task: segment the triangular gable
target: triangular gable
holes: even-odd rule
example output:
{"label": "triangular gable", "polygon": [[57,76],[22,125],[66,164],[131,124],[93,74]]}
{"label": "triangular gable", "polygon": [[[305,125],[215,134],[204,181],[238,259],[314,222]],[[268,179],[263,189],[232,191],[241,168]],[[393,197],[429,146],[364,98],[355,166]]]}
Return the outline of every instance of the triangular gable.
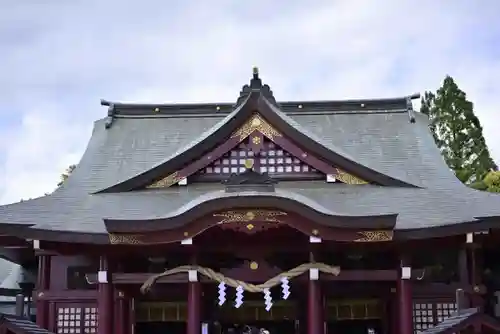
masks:
{"label": "triangular gable", "polygon": [[261,172],[266,172],[279,178],[285,178],[289,175],[299,175],[306,176],[305,179],[324,179],[328,176],[329,180],[333,181],[337,180],[344,183],[353,184],[365,184],[369,182],[328,164],[310,153],[303,150],[277,130],[258,113],[254,113],[247,121],[233,133],[227,141],[210,152],[200,157],[182,169],[148,185],[147,188],[164,188],[180,183],[186,183],[188,177],[201,179],[205,176],[211,175],[228,176],[232,173],[238,173],[244,170],[246,161],[251,160],[255,170]]}

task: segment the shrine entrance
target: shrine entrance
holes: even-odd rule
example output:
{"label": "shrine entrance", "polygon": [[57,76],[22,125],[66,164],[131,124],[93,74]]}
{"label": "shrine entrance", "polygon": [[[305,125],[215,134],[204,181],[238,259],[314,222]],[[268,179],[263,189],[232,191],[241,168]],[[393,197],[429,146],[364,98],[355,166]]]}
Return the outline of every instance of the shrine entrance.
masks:
{"label": "shrine entrance", "polygon": [[182,334],[186,333],[186,328],[187,304],[184,302],[138,302],[136,308],[135,320],[136,320],[135,334],[160,334],[168,332],[174,334]]}
{"label": "shrine entrance", "polygon": [[220,326],[212,333],[217,334],[240,334],[245,330],[245,326],[253,327],[258,329],[263,328],[267,330],[271,333],[288,333],[290,334],[299,333],[299,324],[296,303],[293,301],[285,301],[281,300],[274,303],[270,310],[266,311],[262,301],[247,301],[239,308],[235,308],[229,305],[218,308],[214,314],[215,321]]}
{"label": "shrine entrance", "polygon": [[[241,334],[247,326],[260,329],[265,328],[271,333],[299,334],[299,324],[297,313],[296,304],[291,301],[277,301],[269,311],[266,311],[262,301],[246,301],[240,308],[236,308],[228,304],[221,307],[213,306],[211,310],[205,310],[202,325],[202,334]],[[185,302],[141,302],[137,304],[136,315],[136,334],[158,334],[167,332],[173,334],[185,334],[186,330],[187,306]]]}
{"label": "shrine entrance", "polygon": [[385,332],[382,319],[384,315],[383,313],[384,305],[379,300],[373,299],[363,300],[365,299],[357,299],[355,300],[331,300],[326,302],[327,333],[373,334],[380,334]]}

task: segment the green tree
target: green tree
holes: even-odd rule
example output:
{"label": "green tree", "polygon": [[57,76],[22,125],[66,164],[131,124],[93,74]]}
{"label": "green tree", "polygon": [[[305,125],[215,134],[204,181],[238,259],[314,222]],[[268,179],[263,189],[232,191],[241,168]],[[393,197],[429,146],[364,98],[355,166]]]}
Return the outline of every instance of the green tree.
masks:
{"label": "green tree", "polygon": [[61,174],[60,181],[57,185],[59,187],[65,182],[74,170],[77,167],[75,166],[77,165],[73,164],[66,168],[65,172]]}
{"label": "green tree", "polygon": [[478,118],[474,115],[473,103],[467,100],[466,95],[457,85],[452,77],[446,76],[442,85],[436,93],[426,92],[421,102],[421,112],[429,116],[430,128],[436,144],[440,150],[448,166],[452,169],[459,180],[466,184],[482,181],[490,171],[498,169],[490,155],[488,148],[482,133],[482,128]]}
{"label": "green tree", "polygon": [[490,171],[486,176],[483,181],[483,183],[487,186],[486,190],[492,192],[500,193],[500,171]]}

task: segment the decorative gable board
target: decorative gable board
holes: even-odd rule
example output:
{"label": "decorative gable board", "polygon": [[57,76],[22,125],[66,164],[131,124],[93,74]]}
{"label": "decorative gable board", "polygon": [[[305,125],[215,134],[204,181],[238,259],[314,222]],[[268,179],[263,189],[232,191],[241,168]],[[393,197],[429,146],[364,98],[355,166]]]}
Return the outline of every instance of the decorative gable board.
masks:
{"label": "decorative gable board", "polygon": [[245,171],[245,163],[247,159],[252,159],[254,163],[254,170],[261,173],[267,172],[272,177],[278,179],[285,179],[289,178],[298,179],[325,179],[325,175],[302,161],[264,136],[261,150],[256,155],[247,141],[241,143],[235,148],[227,153],[222,157],[190,177],[190,179],[199,180],[218,179],[218,180],[227,178],[232,173],[240,173]]}
{"label": "decorative gable board", "polygon": [[[349,184],[366,184],[367,182],[336,167],[330,165],[318,158],[303,151],[292,142],[287,139],[260,115],[256,113],[243,125],[234,132],[228,141],[207,154],[192,162],[192,164],[146,186],[146,188],[162,188],[180,184],[186,185],[191,182],[218,181],[224,180],[233,173],[239,173],[245,170],[245,161],[252,160],[254,170],[261,173],[266,172],[273,178],[280,180],[290,179],[297,180],[304,180],[321,179],[331,182],[338,181]],[[228,152],[220,150],[225,146],[227,147]]]}

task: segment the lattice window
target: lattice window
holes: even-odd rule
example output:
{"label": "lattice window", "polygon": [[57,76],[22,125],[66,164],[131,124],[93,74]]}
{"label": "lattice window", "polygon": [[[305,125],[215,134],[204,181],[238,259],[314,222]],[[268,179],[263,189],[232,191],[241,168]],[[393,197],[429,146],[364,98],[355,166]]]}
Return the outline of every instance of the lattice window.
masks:
{"label": "lattice window", "polygon": [[455,303],[437,303],[436,305],[436,309],[437,323],[441,322],[445,319],[451,316],[457,309],[457,304]]}
{"label": "lattice window", "polygon": [[97,307],[81,307],[65,306],[63,307],[58,307],[57,310],[56,329],[56,333],[61,334],[72,334],[93,333],[97,333]]}
{"label": "lattice window", "polygon": [[199,172],[196,176],[213,176],[218,175],[222,177],[226,177],[233,173],[240,173],[245,171],[245,163],[248,158],[254,160],[254,170],[261,172],[266,172],[276,178],[285,177],[292,175],[298,176],[301,175],[306,175],[310,177],[320,179],[325,178],[323,174],[305,163],[285,150],[266,138],[264,138],[263,147],[258,153],[254,153],[245,142],[242,143],[219,159]]}
{"label": "lattice window", "polygon": [[452,302],[434,302],[428,303],[418,302],[413,304],[413,309],[414,331],[416,333],[422,330],[424,330],[437,324],[450,316],[455,312],[457,307],[456,303]]}
{"label": "lattice window", "polygon": [[414,332],[417,332],[421,330],[424,330],[430,327],[434,326],[435,323],[433,309],[433,303],[413,303],[413,308]]}
{"label": "lattice window", "polygon": [[216,175],[229,175],[232,173],[237,173],[245,171],[245,166],[244,166],[246,159],[250,158],[254,158],[254,152],[247,149],[245,144],[241,143],[239,146],[227,153],[220,159],[217,160],[212,164],[206,167],[204,170],[200,171],[201,174]]}
{"label": "lattice window", "polygon": [[297,173],[297,174],[304,173],[318,173],[318,171],[303,162],[269,140],[264,140],[265,149],[260,152],[256,166],[259,168],[260,172],[267,172],[270,174]]}

